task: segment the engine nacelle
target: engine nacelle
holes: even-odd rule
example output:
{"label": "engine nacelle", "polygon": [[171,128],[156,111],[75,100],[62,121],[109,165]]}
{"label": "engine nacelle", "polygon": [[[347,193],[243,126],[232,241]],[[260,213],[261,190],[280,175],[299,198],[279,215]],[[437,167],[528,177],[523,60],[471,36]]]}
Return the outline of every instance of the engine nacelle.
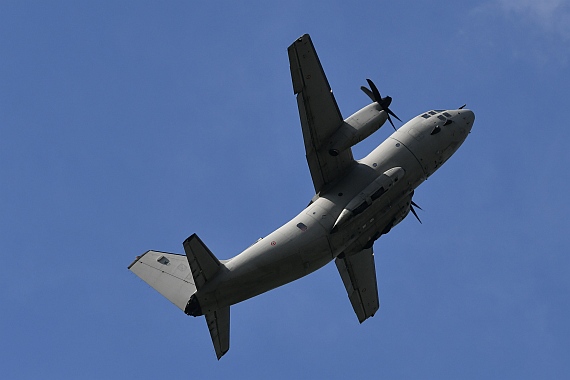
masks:
{"label": "engine nacelle", "polygon": [[406,172],[400,167],[395,167],[386,171],[378,177],[349,202],[337,219],[333,227],[333,230],[353,217],[361,213],[392,188],[394,184],[403,178]]}
{"label": "engine nacelle", "polygon": [[332,135],[327,145],[328,152],[333,156],[339,155],[339,153],[363,140],[379,129],[383,125],[387,119],[387,113],[383,111],[378,103],[374,102],[358,111],[346,119],[336,132]]}

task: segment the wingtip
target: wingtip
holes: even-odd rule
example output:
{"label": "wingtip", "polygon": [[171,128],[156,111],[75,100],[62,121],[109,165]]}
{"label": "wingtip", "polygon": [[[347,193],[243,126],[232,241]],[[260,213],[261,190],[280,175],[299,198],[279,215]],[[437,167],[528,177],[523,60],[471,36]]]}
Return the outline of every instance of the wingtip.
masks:
{"label": "wingtip", "polygon": [[129,265],[127,269],[129,269],[130,270],[135,263],[142,257],[140,256],[136,256],[135,260]]}
{"label": "wingtip", "polygon": [[129,271],[144,255],[146,255],[149,251],[146,252],[141,255],[137,256],[136,256],[135,260],[128,266]]}
{"label": "wingtip", "polygon": [[229,350],[229,349],[222,352],[218,353],[216,353],[217,358],[218,362]]}
{"label": "wingtip", "polygon": [[189,237],[184,240],[183,244],[192,240],[196,238],[197,236],[196,232],[195,234],[194,232],[193,234],[189,236]]}

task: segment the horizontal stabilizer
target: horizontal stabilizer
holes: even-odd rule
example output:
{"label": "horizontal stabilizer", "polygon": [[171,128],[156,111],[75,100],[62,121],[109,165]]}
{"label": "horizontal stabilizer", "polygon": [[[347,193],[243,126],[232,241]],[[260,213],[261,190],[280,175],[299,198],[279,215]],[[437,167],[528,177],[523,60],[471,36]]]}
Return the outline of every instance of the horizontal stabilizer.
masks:
{"label": "horizontal stabilizer", "polygon": [[196,287],[192,275],[191,270],[186,257],[182,255],[153,251],[148,251],[137,259],[127,268],[182,310],[184,310],[192,294],[196,292]]}
{"label": "horizontal stabilizer", "polygon": [[218,360],[229,350],[230,319],[230,307],[228,306],[210,313],[205,314],[205,317]]}
{"label": "horizontal stabilizer", "polygon": [[343,255],[336,258],[335,262],[344,284],[351,303],[360,323],[361,323],[369,317],[373,316],[379,308],[379,302],[373,251],[372,248],[368,248],[351,255]]}
{"label": "horizontal stabilizer", "polygon": [[220,262],[195,233],[183,242],[185,252],[192,271],[192,275],[197,289],[199,290],[205,283],[215,276],[221,266]]}

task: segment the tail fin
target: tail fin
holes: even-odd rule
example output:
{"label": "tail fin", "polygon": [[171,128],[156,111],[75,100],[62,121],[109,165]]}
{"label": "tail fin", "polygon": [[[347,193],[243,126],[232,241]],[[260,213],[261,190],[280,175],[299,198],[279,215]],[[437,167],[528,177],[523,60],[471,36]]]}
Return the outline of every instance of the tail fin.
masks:
{"label": "tail fin", "polygon": [[193,234],[183,242],[184,249],[189,263],[192,270],[192,274],[196,287],[198,290],[208,281],[213,277],[214,277],[220,268],[221,264],[219,260],[214,255],[206,246],[196,234]]}
{"label": "tail fin", "polygon": [[[203,285],[214,277],[220,269],[221,263],[196,234],[194,234],[186,239],[183,244],[186,255],[192,271],[192,275],[198,290],[199,291]],[[220,309],[205,313],[205,317],[218,360],[229,350],[230,320],[230,307],[227,306]]]}
{"label": "tail fin", "polygon": [[[155,251],[148,251],[137,259],[127,268],[186,313],[193,316],[202,315],[201,311],[195,314],[188,312],[190,306],[200,310],[199,304],[195,294],[199,290],[218,273],[222,265],[195,233],[183,242],[186,256]],[[230,307],[226,306],[220,309],[206,312],[205,317],[218,360],[229,350],[230,312]]]}
{"label": "tail fin", "polygon": [[184,311],[192,294],[196,292],[196,288],[192,273],[186,257],[180,255],[155,251],[148,251],[136,259],[128,268],[130,270],[140,278],[182,310]]}
{"label": "tail fin", "polygon": [[229,349],[230,314],[230,307],[227,306],[210,313],[206,313],[205,316],[218,361]]}

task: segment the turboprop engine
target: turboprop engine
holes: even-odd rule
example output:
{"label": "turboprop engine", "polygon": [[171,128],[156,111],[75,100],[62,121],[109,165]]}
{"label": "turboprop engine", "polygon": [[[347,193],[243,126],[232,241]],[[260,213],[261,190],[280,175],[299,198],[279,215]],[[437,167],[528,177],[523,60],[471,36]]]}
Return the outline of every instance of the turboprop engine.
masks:
{"label": "turboprop engine", "polygon": [[376,131],[388,120],[394,129],[396,129],[389,115],[394,116],[397,120],[401,121],[389,108],[392,101],[391,96],[382,97],[374,83],[370,79],[366,79],[371,89],[361,86],[361,90],[375,103],[368,105],[346,119],[336,132],[332,135],[328,143],[328,151],[330,155],[336,156],[341,152],[366,138]]}
{"label": "turboprop engine", "polygon": [[347,118],[336,132],[331,137],[328,144],[328,152],[334,157],[346,149],[355,145],[369,136],[380,128],[387,120],[388,114],[383,110],[379,104],[375,102],[363,108]]}

